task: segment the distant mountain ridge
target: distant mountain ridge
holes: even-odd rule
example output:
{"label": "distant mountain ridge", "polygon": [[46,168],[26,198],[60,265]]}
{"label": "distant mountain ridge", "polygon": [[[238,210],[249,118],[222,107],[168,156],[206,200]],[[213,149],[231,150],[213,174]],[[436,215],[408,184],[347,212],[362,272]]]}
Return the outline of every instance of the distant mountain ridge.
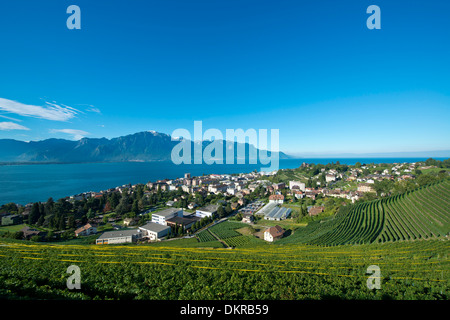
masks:
{"label": "distant mountain ridge", "polygon": [[[110,139],[104,138],[83,138],[77,141],[53,138],[40,141],[33,141],[27,142],[10,139],[0,139],[0,162],[5,163],[73,163],[96,162],[115,162],[138,161],[170,161],[173,147],[180,142],[177,140],[173,141],[170,135],[162,133],[146,131]],[[246,143],[245,148],[246,163],[248,163],[250,151],[258,151],[255,147]],[[279,152],[279,159],[291,158],[282,152]],[[240,144],[235,142],[235,160],[238,154],[237,147]],[[194,142],[191,141],[192,161],[193,163]],[[226,144],[224,140],[223,156],[225,161],[226,149]],[[211,142],[203,141],[202,150]]]}

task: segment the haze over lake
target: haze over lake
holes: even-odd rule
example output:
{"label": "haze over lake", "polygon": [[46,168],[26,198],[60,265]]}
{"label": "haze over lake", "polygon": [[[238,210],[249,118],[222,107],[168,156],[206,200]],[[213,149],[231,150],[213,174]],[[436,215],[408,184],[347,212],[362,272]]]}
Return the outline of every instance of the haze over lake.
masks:
{"label": "haze over lake", "polygon": [[[119,162],[113,163],[40,164],[28,165],[0,165],[0,204],[12,202],[22,204],[39,201],[44,202],[50,197],[56,200],[63,197],[90,191],[96,192],[130,183],[132,184],[143,183],[167,178],[172,179],[184,176],[184,173],[191,173],[191,176],[199,176],[212,173],[221,174],[244,173],[256,170],[260,171],[262,167],[269,167],[264,165],[239,164],[229,165],[193,165],[175,165],[171,162]],[[350,158],[346,159],[328,158],[304,159],[280,159],[280,169],[297,168],[304,162],[325,164],[338,161],[342,164],[352,165],[357,162],[366,163],[395,163],[423,161],[427,158]],[[435,158],[441,160],[445,158]]]}

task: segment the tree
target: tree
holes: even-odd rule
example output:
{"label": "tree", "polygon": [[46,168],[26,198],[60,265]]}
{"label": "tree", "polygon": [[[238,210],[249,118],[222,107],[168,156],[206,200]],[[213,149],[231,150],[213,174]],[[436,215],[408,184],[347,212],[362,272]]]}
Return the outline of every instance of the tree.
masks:
{"label": "tree", "polygon": [[23,238],[24,234],[22,231],[16,231],[18,232],[14,232],[13,237],[15,239],[19,240]]}
{"label": "tree", "polygon": [[36,224],[38,226],[42,226],[44,224],[45,218],[44,220],[44,215],[41,215],[38,220]]}
{"label": "tree", "polygon": [[301,207],[301,215],[302,217],[306,217],[308,214],[307,208],[303,205]]}
{"label": "tree", "polygon": [[2,205],[0,208],[0,212],[3,213],[11,213],[13,214],[18,212],[20,213],[18,208],[16,204],[14,203],[9,203]]}
{"label": "tree", "polygon": [[44,215],[45,217],[45,209],[44,204],[43,204],[39,202],[39,209],[40,215]]}
{"label": "tree", "polygon": [[65,218],[64,216],[61,216],[59,220],[58,229],[60,230],[64,230],[66,229],[66,225]]}
{"label": "tree", "polygon": [[326,177],[325,173],[322,173],[319,178],[320,185],[321,187],[325,187],[326,185]]}
{"label": "tree", "polygon": [[420,186],[426,185],[436,181],[439,179],[437,176],[430,174],[421,174],[423,175],[419,175],[416,180],[417,184]]}
{"label": "tree", "polygon": [[40,217],[40,212],[39,205],[36,201],[35,203],[33,203],[29,216],[29,218],[28,222],[31,224],[36,224],[38,220]]}
{"label": "tree", "polygon": [[373,187],[379,197],[380,196],[383,194],[386,195],[390,194],[393,184],[390,180],[385,179],[381,181],[375,181]]}
{"label": "tree", "polygon": [[140,216],[138,224],[139,225],[141,226],[146,224],[146,220],[144,215]]}
{"label": "tree", "polygon": [[218,209],[217,210],[218,217],[221,218],[224,216],[225,212],[225,211],[222,205],[219,205]]}
{"label": "tree", "polygon": [[49,231],[46,236],[46,238],[45,236],[46,241],[51,241],[53,239],[54,235],[53,231]]}
{"label": "tree", "polygon": [[438,165],[438,161],[432,158],[430,158],[426,160],[425,163],[426,166],[436,166]]}
{"label": "tree", "polygon": [[118,192],[113,192],[110,196],[108,202],[110,204],[111,210],[108,211],[110,211],[118,205],[120,201],[120,196]]}
{"label": "tree", "polygon": [[140,211],[139,208],[139,204],[138,206],[139,199],[138,201],[137,199],[133,201],[132,207],[131,211],[136,215],[138,215]]}
{"label": "tree", "polygon": [[138,202],[138,207],[140,211],[143,210],[148,203],[146,197],[143,197],[139,199]]}
{"label": "tree", "polygon": [[122,215],[125,213],[129,212],[131,208],[130,209],[129,200],[128,196],[124,195],[120,201],[119,205],[115,208],[115,212],[120,215]]}
{"label": "tree", "polygon": [[95,214],[93,210],[91,209],[93,208],[90,208],[87,213],[87,217],[88,219],[92,219],[95,218]]}
{"label": "tree", "polygon": [[69,229],[74,228],[75,228],[75,220],[73,215],[71,215],[68,217],[68,221],[67,225]]}
{"label": "tree", "polygon": [[112,207],[110,203],[110,201],[107,201],[103,209],[103,213],[106,213],[112,211]]}
{"label": "tree", "polygon": [[44,208],[45,212],[45,215],[49,215],[53,213],[53,211],[54,201],[52,197],[50,197],[45,204]]}
{"label": "tree", "polygon": [[39,242],[40,241],[40,237],[37,235],[35,235],[31,237],[30,240],[34,242]]}

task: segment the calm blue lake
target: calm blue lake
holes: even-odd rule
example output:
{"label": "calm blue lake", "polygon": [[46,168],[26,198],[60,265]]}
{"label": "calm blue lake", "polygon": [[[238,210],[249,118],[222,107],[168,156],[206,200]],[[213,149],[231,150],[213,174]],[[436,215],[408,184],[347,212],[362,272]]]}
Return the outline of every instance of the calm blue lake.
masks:
{"label": "calm blue lake", "polygon": [[[226,165],[175,165],[171,162],[122,162],[120,163],[100,163],[66,164],[11,165],[0,165],[0,204],[12,202],[23,204],[39,201],[45,201],[50,197],[56,199],[88,191],[98,191],[126,184],[145,183],[167,178],[171,179],[184,176],[184,173],[191,173],[191,177],[214,173],[221,174],[244,173],[256,170],[261,171],[261,165],[242,164]],[[309,163],[320,163],[325,164],[338,161],[343,164],[353,165],[357,162],[366,163],[386,163],[423,161],[427,158],[388,158],[344,159],[303,159],[280,159],[280,169],[297,168],[304,162]]]}

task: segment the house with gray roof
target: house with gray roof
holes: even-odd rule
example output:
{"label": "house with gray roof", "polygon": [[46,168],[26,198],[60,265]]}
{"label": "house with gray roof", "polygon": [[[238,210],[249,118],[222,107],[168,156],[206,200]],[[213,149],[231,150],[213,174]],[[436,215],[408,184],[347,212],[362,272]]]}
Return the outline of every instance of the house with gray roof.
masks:
{"label": "house with gray roof", "polygon": [[217,205],[210,205],[200,208],[197,209],[195,215],[201,218],[208,217],[212,217],[217,211],[219,206]]}
{"label": "house with gray roof", "polygon": [[121,230],[104,232],[96,241],[96,244],[100,245],[101,244],[114,244],[129,243],[136,242],[137,240],[142,238],[142,230],[138,229],[131,229],[127,230]]}
{"label": "house with gray roof", "polygon": [[150,222],[138,228],[141,230],[144,238],[148,238],[150,240],[159,240],[164,237],[167,236],[171,228],[171,227],[152,222]]}

